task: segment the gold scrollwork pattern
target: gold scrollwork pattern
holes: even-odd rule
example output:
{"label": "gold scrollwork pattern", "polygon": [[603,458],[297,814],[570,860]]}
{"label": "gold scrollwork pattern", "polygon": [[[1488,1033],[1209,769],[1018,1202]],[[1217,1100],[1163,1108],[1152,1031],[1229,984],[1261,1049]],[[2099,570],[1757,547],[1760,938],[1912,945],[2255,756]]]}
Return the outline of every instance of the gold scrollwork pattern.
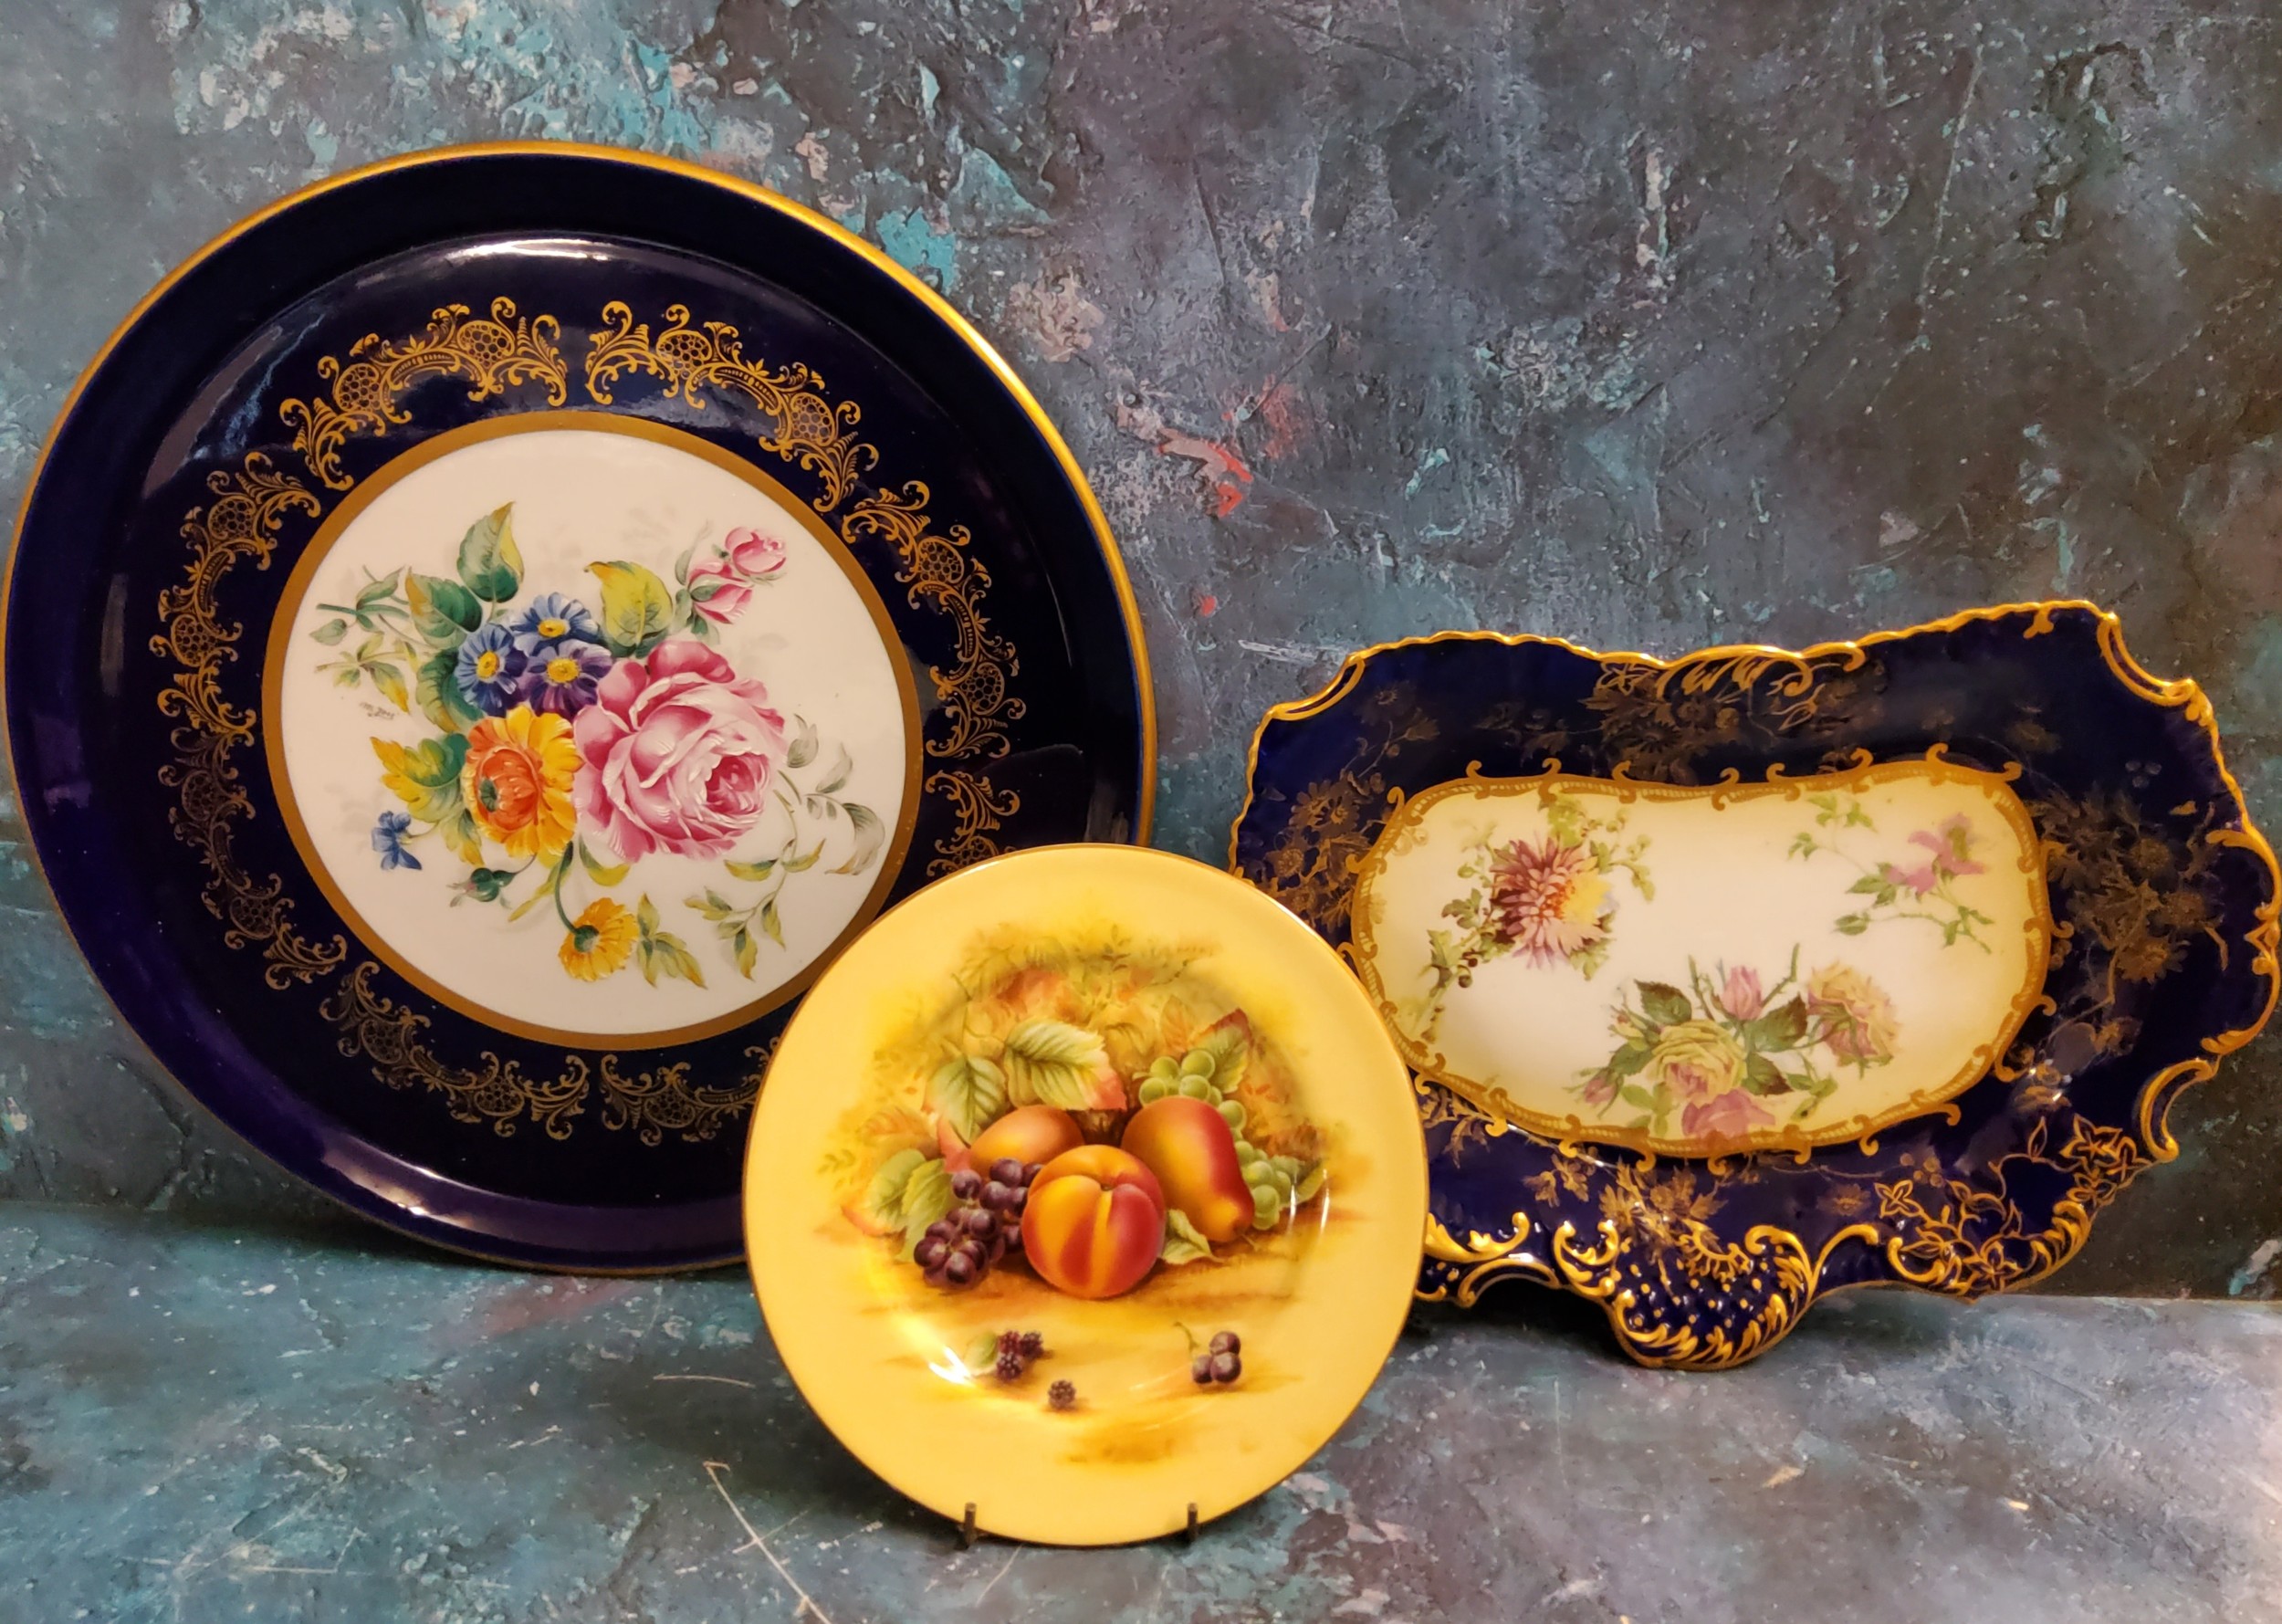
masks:
{"label": "gold scrollwork pattern", "polygon": [[935,878],[997,854],[999,848],[989,835],[1000,827],[1001,820],[1017,812],[1021,805],[1019,794],[1011,790],[998,791],[987,776],[959,770],[937,770],[929,774],[923,786],[925,792],[941,793],[951,803],[957,822],[953,833],[937,843],[937,856],[930,860],[926,873]]}
{"label": "gold scrollwork pattern", "polygon": [[[856,402],[830,400],[823,378],[802,362],[776,367],[745,354],[739,329],[717,320],[695,324],[687,306],[668,306],[663,327],[654,330],[621,300],[606,304],[584,364],[584,387],[597,404],[611,404],[618,381],[637,373],[658,379],[665,396],[701,410],[707,392],[735,391],[773,421],[758,440],[761,447],[813,474],[822,486],[811,503],[820,513],[838,510],[878,461],[877,448],[855,435],[862,415]],[[992,582],[989,571],[968,552],[971,534],[959,525],[937,531],[928,513],[929,488],[916,482],[861,493],[840,519],[841,534],[852,548],[884,540],[896,557],[896,577],[912,606],[931,606],[951,621],[954,660],[928,672],[947,731],[925,742],[926,752],[936,759],[1001,757],[1011,748],[1006,728],[1025,715],[1025,702],[1011,691],[1021,664],[1013,643],[992,629],[981,605]],[[996,802],[948,789],[972,776],[936,774],[927,782],[952,794],[957,831],[937,843],[930,875],[998,854],[989,832],[1019,808],[1019,800]]]}
{"label": "gold scrollwork pattern", "polygon": [[748,1048],[747,1058],[754,1063],[747,1074],[728,1086],[692,1085],[688,1062],[675,1062],[629,1075],[622,1070],[616,1055],[605,1055],[600,1067],[602,1122],[607,1128],[633,1130],[644,1144],[656,1147],[669,1131],[692,1143],[714,1138],[725,1123],[748,1110],[756,1099],[775,1041],[765,1047]]}
{"label": "gold scrollwork pattern", "polygon": [[1526,1249],[1534,1229],[1526,1213],[1515,1212],[1511,1218],[1512,1232],[1504,1237],[1480,1231],[1469,1231],[1462,1238],[1454,1234],[1438,1219],[1429,1214],[1424,1248],[1429,1274],[1436,1282],[1431,1287],[1421,1286],[1417,1294],[1423,1302],[1454,1301],[1460,1307],[1473,1307],[1487,1286],[1505,1278],[1526,1278],[1552,1287],[1562,1283],[1551,1265]]}
{"label": "gold scrollwork pattern", "polygon": [[[1675,1164],[1530,1134],[1420,1081],[1420,1116],[1454,1190],[1474,1177],[1469,1158],[1502,1156],[1533,1208],[1484,1232],[1430,1225],[1419,1295],[1470,1305],[1495,1279],[1514,1276],[1569,1290],[1601,1304],[1624,1350],[1644,1364],[1712,1369],[1750,1360],[1795,1327],[1843,1247],[1839,1285],[1888,1281],[1965,1298],[2033,1283],[2081,1249],[2098,1212],[2145,1168],[2178,1153],[2163,1117],[2172,1101],[2261,1030],[2282,997],[2282,866],[2249,820],[2199,686],[2151,677],[2130,657],[2115,617],[2089,604],[2050,602],[1969,611],[1924,625],[1807,649],[1724,648],[1665,662],[1638,655],[1601,655],[1549,638],[1456,633],[1362,651],[1322,693],[1272,709],[1253,740],[1247,799],[1230,842],[1231,866],[1341,940],[1355,864],[1404,794],[1456,773],[1454,761],[1420,772],[1396,765],[1382,716],[1418,712],[1408,673],[1369,689],[1372,660],[1422,642],[1480,641],[1560,647],[1601,667],[1579,715],[1504,698],[1470,723],[1477,734],[1510,739],[1523,762],[1572,749],[1608,774],[1685,784],[1736,778],[1739,759],[1819,745],[1824,770],[1869,760],[1857,743],[1890,703],[1874,646],[2001,622],[2023,639],[2088,633],[2098,658],[2132,697],[2175,710],[2201,737],[2219,788],[2174,806],[2106,786],[2067,788],[2045,776],[2026,795],[2046,861],[2057,925],[2038,1033],[1991,1068],[2022,1125],[2011,1151],[1966,1165],[1920,1141],[1880,1152],[1874,1137],[1854,1147],[1871,1166],[1756,1156]],[[2138,1043],[2148,990],[2180,974],[2201,944],[2214,946],[2221,976],[2256,983],[2257,996],[2227,1003],[2229,1022],[2144,1080],[2122,1120],[2100,1122],[2069,1103],[2071,1079]],[[1261,748],[1272,726],[1311,719],[1343,705],[1355,744],[1348,761],[1299,787],[1261,781]],[[2062,743],[2027,700],[1999,734],[2026,760],[2054,752]],[[1816,1222],[1749,1222],[1743,1205],[1769,1210],[1764,1183],[1809,1176],[1796,1189]],[[2264,884],[2246,926],[2235,912],[2242,887]],[[1251,844],[1258,810],[1269,804],[1263,840]]]}
{"label": "gold scrollwork pattern", "polygon": [[254,452],[236,472],[216,471],[207,477],[214,501],[190,510],[181,529],[191,548],[184,584],[162,590],[157,605],[163,630],[150,641],[152,652],[177,663],[172,683],[156,698],[160,711],[178,723],[169,736],[176,759],[160,770],[161,783],[176,791],[177,804],[167,814],[176,835],[195,850],[209,877],[202,900],[225,925],[225,941],[233,948],[258,947],[267,962],[264,980],[279,990],[295,981],[306,984],[339,967],[349,951],[342,937],[312,943],[295,928],[282,878],[256,879],[238,865],[234,854],[233,823],[253,811],[231,757],[253,739],[257,718],[252,709],[231,705],[220,689],[223,662],[236,659],[243,625],[221,619],[216,596],[220,581],[243,559],[267,569],[283,520],[288,513],[318,514],[321,504],[305,487]]}
{"label": "gold scrollwork pattern", "polygon": [[550,405],[561,406],[567,399],[568,369],[558,346],[559,324],[550,314],[521,319],[512,299],[502,296],[490,302],[488,318],[470,318],[468,306],[455,303],[436,308],[424,334],[400,341],[383,341],[375,332],[355,341],[345,364],[330,355],[319,360],[317,371],[331,385],[328,396],[286,400],[278,410],[312,476],[334,491],[347,491],[355,480],[340,467],[340,452],[352,436],[365,433],[379,436],[412,420],[400,399],[424,377],[458,376],[469,381],[468,400],[477,403],[500,394],[510,385],[541,382]]}
{"label": "gold scrollwork pattern", "polygon": [[1863,697],[1849,676],[1862,669],[1867,658],[1858,647],[1837,653],[1799,655],[1764,651],[1719,655],[1673,663],[1624,662],[1607,664],[1585,707],[1599,718],[1601,747],[1612,768],[1630,776],[1676,783],[1698,782],[1696,762],[1708,751],[1778,738],[1833,738],[1837,730],[1857,721]]}
{"label": "gold scrollwork pattern", "polygon": [[429,1019],[396,1003],[371,985],[379,965],[365,959],[348,970],[335,992],[320,1003],[319,1011],[338,1030],[340,1053],[352,1058],[361,1054],[369,1060],[377,1077],[393,1090],[422,1089],[443,1095],[455,1120],[488,1125],[501,1137],[511,1136],[525,1115],[552,1139],[567,1138],[590,1091],[590,1066],[581,1055],[565,1055],[563,1070],[552,1079],[531,1078],[515,1063],[485,1051],[481,1068],[470,1070],[442,1063],[418,1040]]}
{"label": "gold scrollwork pattern", "polygon": [[841,520],[842,536],[853,550],[867,540],[885,540],[898,558],[895,580],[905,586],[911,605],[931,604],[952,620],[956,631],[955,663],[949,669],[931,665],[929,675],[949,729],[947,737],[927,740],[926,753],[938,758],[1005,756],[1010,746],[1004,728],[1026,714],[1025,701],[1010,693],[1010,681],[1021,670],[1014,644],[991,630],[979,606],[992,581],[987,568],[968,555],[970,533],[961,525],[937,534],[926,509],[931,496],[926,485],[913,480],[897,491],[877,490],[862,497]]}
{"label": "gold scrollwork pattern", "polygon": [[741,332],[730,323],[713,321],[693,326],[689,308],[677,303],[665,309],[665,325],[654,334],[648,322],[637,322],[628,304],[612,300],[601,312],[606,330],[593,334],[584,365],[585,388],[597,404],[612,404],[615,382],[632,372],[658,378],[667,399],[679,398],[694,411],[706,408],[705,389],[736,391],[774,422],[769,431],[757,437],[760,447],[817,476],[823,487],[811,504],[820,512],[830,512],[844,499],[859,476],[877,462],[877,449],[853,435],[862,413],[854,401],[829,402],[823,378],[802,362],[776,369],[743,354]]}
{"label": "gold scrollwork pattern", "polygon": [[[1727,1242],[1701,1222],[1682,1221],[1672,1234],[1648,1247],[1617,1220],[1603,1220],[1595,1243],[1580,1245],[1574,1224],[1565,1222],[1555,1232],[1551,1252],[1561,1280],[1571,1291],[1601,1304],[1628,1353],[1645,1365],[1712,1370],[1747,1361],[1785,1336],[1814,1295],[1821,1267],[1795,1233],[1768,1223],[1752,1227],[1740,1242]],[[1867,1226],[1855,1226],[1833,1239],[1868,1238]]]}
{"label": "gold scrollwork pattern", "polygon": [[[351,959],[348,940],[311,941],[296,930],[283,877],[248,875],[233,857],[233,825],[255,812],[232,758],[255,741],[259,718],[225,698],[220,676],[245,629],[221,617],[220,584],[244,561],[266,570],[288,517],[320,520],[328,506],[319,490],[253,452],[237,470],[210,476],[211,502],[190,509],[181,528],[191,547],[183,582],[161,591],[152,650],[177,667],[157,703],[177,724],[160,781],[177,794],[169,822],[208,872],[204,899],[233,948],[259,948],[272,988],[340,979],[319,1006],[346,1055],[362,1055],[390,1088],[439,1094],[453,1118],[511,1136],[525,1121],[562,1140],[599,1090],[602,1124],[654,1147],[670,1134],[686,1141],[711,1140],[757,1098],[769,1051],[750,1050],[748,1072],[726,1086],[692,1083],[686,1062],[630,1071],[612,1053],[596,1064],[568,1053],[557,1075],[539,1078],[487,1051],[472,1069],[441,1061],[422,1040],[430,1021],[376,990],[377,963]],[[437,307],[424,332],[399,340],[371,333],[316,365],[328,391],[278,406],[309,482],[336,494],[355,486],[340,457],[351,441],[412,422],[403,398],[425,378],[462,377],[475,403],[534,384],[550,407],[565,403],[570,377],[553,315],[524,316],[502,295],[477,318],[462,303]],[[853,401],[830,402],[822,377],[800,362],[776,369],[744,355],[738,329],[723,322],[693,325],[686,307],[673,305],[656,331],[612,300],[584,361],[583,383],[597,404],[612,404],[613,382],[637,372],[660,380],[665,395],[703,410],[706,391],[738,393],[773,421],[759,445],[818,477],[820,512],[837,508],[879,455],[853,434],[862,414]],[[991,582],[959,526],[939,534],[926,512],[928,487],[916,482],[864,496],[841,520],[844,540],[886,541],[912,606],[931,605],[952,622],[956,660],[931,672],[948,732],[924,746],[934,758],[1004,756],[1010,747],[1005,728],[1025,713],[1010,683],[1020,668],[1013,644],[991,630],[979,606]],[[937,843],[931,876],[997,854],[994,833],[1022,802],[979,773],[951,766],[932,770],[922,788],[948,801],[956,827]]]}

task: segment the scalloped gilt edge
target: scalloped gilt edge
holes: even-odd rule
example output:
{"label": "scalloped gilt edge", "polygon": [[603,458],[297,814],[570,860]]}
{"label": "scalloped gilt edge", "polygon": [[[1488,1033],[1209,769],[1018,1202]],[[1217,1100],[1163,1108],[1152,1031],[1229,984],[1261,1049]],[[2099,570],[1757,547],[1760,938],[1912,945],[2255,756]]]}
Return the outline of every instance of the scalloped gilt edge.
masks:
{"label": "scalloped gilt edge", "polygon": [[[2259,1035],[2282,999],[2282,861],[2251,819],[2239,781],[2227,765],[2210,699],[2193,678],[2158,679],[2129,653],[2118,615],[2084,600],[2051,600],[1979,607],[1919,624],[1791,650],[1765,644],[1716,645],[1666,658],[1638,653],[1596,651],[1563,638],[1482,631],[1441,633],[1380,643],[1349,655],[1330,682],[1315,694],[1271,707],[1255,729],[1247,752],[1245,799],[1230,826],[1228,868],[1243,878],[1238,839],[1253,809],[1261,749],[1270,728],[1326,711],[1357,687],[1374,658],[1392,651],[1458,640],[1553,647],[1602,665],[1643,665],[1659,670],[1741,656],[1803,663],[1836,657],[1853,670],[1874,645],[2026,615],[2025,639],[2049,631],[2057,612],[2089,613],[2103,662],[2129,697],[2183,714],[2203,740],[2228,803],[2210,841],[2252,853],[2266,871],[2266,893],[2239,940],[2250,952],[2249,974],[2267,983],[2265,1002],[2248,1024],[2203,1034],[2198,1054],[2160,1068],[2139,1086],[2130,1134],[2116,1128],[2087,1135],[2085,1118],[2049,1164],[2070,1172],[2068,1193],[2057,1200],[2045,1231],[2018,1240],[2028,1255],[2024,1265],[1927,1253],[1928,1243],[1885,1236],[1884,1259],[1897,1279],[1821,1283],[1829,1256],[1849,1240],[1877,1244],[1881,1231],[1867,1222],[1845,1225],[1812,1255],[1795,1232],[1761,1223],[1732,1243],[1686,1216],[1667,1220],[1645,1274],[1617,1221],[1605,1219],[1589,1236],[1565,1221],[1545,1237],[1524,1211],[1513,1211],[1506,1235],[1474,1229],[1457,1235],[1430,1215],[1422,1251],[1435,1285],[1418,1287],[1419,1299],[1472,1306],[1491,1284],[1519,1278],[1598,1302],[1623,1352],[1642,1366],[1706,1370],[1736,1367],[1772,1348],[1825,1294],[1897,1283],[1968,1299],[2042,1281],[2082,1249],[2099,1210],[2145,1167],[2176,1158],[2180,1147],[2167,1123],[2171,1107],[2187,1088],[2215,1077],[2220,1061]],[[1634,1316],[1670,1283],[1655,1277],[1661,1261],[1678,1255],[1704,1265],[1747,1314],[1733,1332]],[[1492,1137],[1523,1130],[1495,1121],[1481,1130]],[[1643,1172],[1657,1162],[1651,1155],[1632,1165]]]}

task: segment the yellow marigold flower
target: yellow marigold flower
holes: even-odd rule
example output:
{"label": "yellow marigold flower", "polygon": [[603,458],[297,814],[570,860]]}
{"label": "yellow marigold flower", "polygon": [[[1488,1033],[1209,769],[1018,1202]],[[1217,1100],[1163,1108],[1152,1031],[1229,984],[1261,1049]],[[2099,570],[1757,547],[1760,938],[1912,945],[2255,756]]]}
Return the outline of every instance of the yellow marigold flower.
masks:
{"label": "yellow marigold flower", "polygon": [[606,897],[592,902],[578,916],[558,952],[564,969],[574,978],[593,982],[624,967],[639,935],[634,917],[624,907]]}

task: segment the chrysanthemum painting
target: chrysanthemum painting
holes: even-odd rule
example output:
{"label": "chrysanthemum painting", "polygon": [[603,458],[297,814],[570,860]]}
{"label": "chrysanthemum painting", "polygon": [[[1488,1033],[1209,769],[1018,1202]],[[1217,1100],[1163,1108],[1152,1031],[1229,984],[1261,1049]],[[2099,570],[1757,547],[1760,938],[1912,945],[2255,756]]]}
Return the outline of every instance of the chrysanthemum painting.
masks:
{"label": "chrysanthemum painting", "polygon": [[1571,959],[1607,939],[1613,911],[1609,885],[1588,849],[1580,844],[1564,844],[1551,835],[1537,843],[1522,836],[1493,851],[1490,859],[1488,910],[1493,938],[1530,961],[1541,965]]}
{"label": "chrysanthemum painting", "polygon": [[1352,944],[1356,968],[1413,1070],[1464,1096],[1493,1121],[1683,1157],[1843,1142],[1943,1103],[1984,1074],[2027,1018],[2049,962],[2053,938],[2036,829],[2004,777],[1931,759],[1865,766],[1817,779],[1677,787],[1548,772],[1535,779],[1450,781],[1404,799],[1356,872]]}
{"label": "chrysanthemum painting", "polygon": [[1643,901],[1654,897],[1654,885],[1646,863],[1647,840],[1625,837],[1627,816],[1622,810],[1596,817],[1575,796],[1554,794],[1545,800],[1547,832],[1541,839],[1479,840],[1467,853],[1456,872],[1471,888],[1441,909],[1455,927],[1429,932],[1432,984],[1412,1012],[1415,1035],[1431,1040],[1449,990],[1470,986],[1477,969],[1492,959],[1511,954],[1534,966],[1569,965],[1589,980],[1605,959],[1620,906],[1618,877]]}

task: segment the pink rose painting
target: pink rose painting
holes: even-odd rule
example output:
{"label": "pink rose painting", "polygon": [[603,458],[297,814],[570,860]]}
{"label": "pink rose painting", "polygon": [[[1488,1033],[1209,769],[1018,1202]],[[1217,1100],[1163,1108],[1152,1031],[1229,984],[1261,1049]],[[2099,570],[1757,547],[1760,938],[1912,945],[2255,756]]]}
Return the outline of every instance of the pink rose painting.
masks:
{"label": "pink rose painting", "polygon": [[750,603],[753,589],[720,561],[695,566],[690,571],[688,584],[693,612],[717,625],[733,624]]}
{"label": "pink rose painting", "polygon": [[[479,517],[455,548],[457,579],[420,573],[417,560],[358,590],[356,615],[372,634],[358,654],[322,665],[343,688],[365,683],[409,714],[416,697],[403,672],[419,671],[416,704],[434,732],[412,743],[374,737],[383,788],[403,806],[381,812],[370,842],[383,870],[408,875],[435,873],[409,844],[428,841],[458,867],[452,904],[497,905],[516,920],[550,905],[562,930],[553,955],[570,977],[593,983],[633,966],[653,987],[668,979],[707,987],[707,964],[644,886],[665,885],[712,927],[723,963],[751,980],[765,940],[785,947],[786,885],[801,874],[856,875],[876,864],[886,836],[883,819],[845,791],[855,763],[800,716],[788,719],[759,676],[741,672],[715,644],[787,571],[785,542],[749,529],[729,529],[699,558],[695,548],[675,567],[675,587],[642,561],[623,558],[589,564],[598,592],[556,582],[527,598],[511,503]],[[650,856],[719,862],[720,875],[700,879],[633,867]],[[348,623],[339,620],[310,634],[329,650],[342,646]],[[837,863],[819,870],[829,846]]]}
{"label": "pink rose painting", "polygon": [[1785,974],[1769,979],[1754,965],[1714,965],[1711,975],[1689,959],[1685,981],[1638,980],[1618,999],[1609,1025],[1618,1043],[1606,1062],[1582,1075],[1575,1092],[1582,1105],[1602,1118],[1619,1111],[1621,1126],[1662,1140],[1678,1134],[1713,1152],[1746,1146],[1771,1130],[1809,1121],[1841,1090],[1848,1068],[1858,1076],[1892,1060],[1901,1028],[1890,1000],[1867,973],[1839,961],[1818,968],[1802,980],[1795,948]]}
{"label": "pink rose painting", "polygon": [[740,576],[756,580],[772,577],[785,566],[786,551],[782,541],[749,529],[738,529],[729,532],[724,544],[728,561]]}
{"label": "pink rose painting", "polygon": [[713,559],[686,569],[686,589],[693,615],[719,627],[733,624],[752,602],[755,588],[771,581],[785,567],[787,553],[782,540],[747,528],[729,530]]}
{"label": "pink rose painting", "polygon": [[767,688],[757,679],[740,678],[722,655],[692,639],[663,642],[644,659],[623,659],[601,681],[594,704],[579,714],[572,733],[581,760],[573,791],[580,813],[620,857],[630,862],[659,850],[684,856],[722,857],[757,824],[767,806],[770,779],[784,759],[787,739],[784,718],[768,705]]}

